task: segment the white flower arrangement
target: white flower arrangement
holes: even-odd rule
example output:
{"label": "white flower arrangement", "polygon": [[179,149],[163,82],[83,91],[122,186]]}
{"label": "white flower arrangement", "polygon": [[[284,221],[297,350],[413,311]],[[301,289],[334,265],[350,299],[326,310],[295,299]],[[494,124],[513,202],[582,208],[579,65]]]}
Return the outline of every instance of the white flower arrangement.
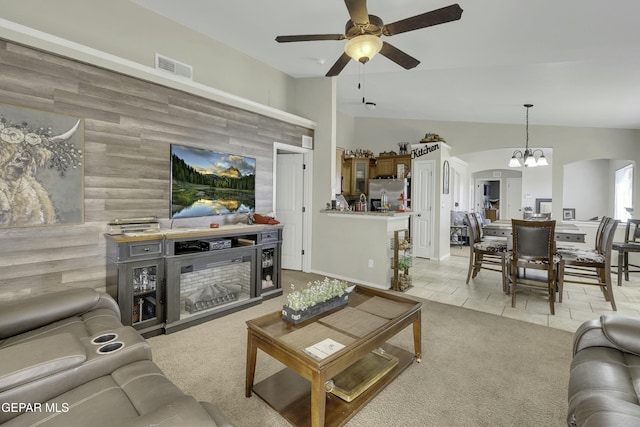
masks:
{"label": "white flower arrangement", "polygon": [[294,311],[303,311],[318,304],[343,295],[347,292],[348,283],[337,279],[330,279],[325,277],[322,281],[318,280],[308,283],[305,288],[299,290],[295,290],[295,286],[291,284],[291,291],[287,296],[287,306]]}

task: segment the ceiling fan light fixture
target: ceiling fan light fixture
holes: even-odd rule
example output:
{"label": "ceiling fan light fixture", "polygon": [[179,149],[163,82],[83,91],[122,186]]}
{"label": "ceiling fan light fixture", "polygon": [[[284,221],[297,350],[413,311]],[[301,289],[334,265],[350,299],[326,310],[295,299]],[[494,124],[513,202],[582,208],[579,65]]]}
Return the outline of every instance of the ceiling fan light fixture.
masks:
{"label": "ceiling fan light fixture", "polygon": [[370,110],[375,110],[377,105],[375,102],[365,102],[365,107]]}
{"label": "ceiling fan light fixture", "polygon": [[352,58],[362,63],[365,63],[372,59],[382,48],[384,42],[377,36],[365,34],[351,38],[345,45],[344,49],[346,54]]}

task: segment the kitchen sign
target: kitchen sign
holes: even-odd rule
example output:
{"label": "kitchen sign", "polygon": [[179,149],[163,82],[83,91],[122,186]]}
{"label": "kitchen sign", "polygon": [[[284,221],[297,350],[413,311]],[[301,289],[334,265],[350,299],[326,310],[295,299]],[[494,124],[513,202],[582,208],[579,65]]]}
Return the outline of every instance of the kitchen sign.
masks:
{"label": "kitchen sign", "polygon": [[420,157],[428,154],[432,152],[440,149],[440,145],[438,144],[434,144],[436,145],[429,145],[415,149],[412,150],[411,157],[412,159]]}

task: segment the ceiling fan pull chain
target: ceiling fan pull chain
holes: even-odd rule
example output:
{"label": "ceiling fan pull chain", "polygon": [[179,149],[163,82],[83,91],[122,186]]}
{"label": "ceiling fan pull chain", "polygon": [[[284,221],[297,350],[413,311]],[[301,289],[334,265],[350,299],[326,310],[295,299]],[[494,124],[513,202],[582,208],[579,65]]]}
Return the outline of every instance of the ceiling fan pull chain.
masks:
{"label": "ceiling fan pull chain", "polygon": [[[364,86],[362,80],[362,75],[361,70],[359,67],[358,74],[358,80],[357,89],[360,90],[364,90]],[[364,94],[363,95],[362,102],[364,105],[365,101]]]}
{"label": "ceiling fan pull chain", "polygon": [[366,82],[365,64],[363,63],[361,64],[362,76],[362,82],[363,100],[363,104],[367,103],[366,102],[365,84]]}

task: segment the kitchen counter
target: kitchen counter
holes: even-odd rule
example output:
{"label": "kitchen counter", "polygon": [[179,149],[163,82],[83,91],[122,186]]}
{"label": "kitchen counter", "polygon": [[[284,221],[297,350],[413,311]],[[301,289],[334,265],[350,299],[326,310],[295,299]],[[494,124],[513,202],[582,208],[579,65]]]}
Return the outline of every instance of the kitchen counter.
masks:
{"label": "kitchen counter", "polygon": [[377,218],[409,217],[413,212],[409,211],[400,212],[394,211],[379,212],[369,211],[332,210],[321,210],[321,213],[325,213],[334,216],[357,216],[374,218],[379,217]]}
{"label": "kitchen counter", "polygon": [[393,255],[391,244],[395,231],[408,229],[412,212],[362,212],[327,210],[321,210],[322,238],[333,243],[331,251],[322,251],[314,252],[315,269],[318,273],[381,289],[390,289],[393,272],[391,268],[391,259]]}

